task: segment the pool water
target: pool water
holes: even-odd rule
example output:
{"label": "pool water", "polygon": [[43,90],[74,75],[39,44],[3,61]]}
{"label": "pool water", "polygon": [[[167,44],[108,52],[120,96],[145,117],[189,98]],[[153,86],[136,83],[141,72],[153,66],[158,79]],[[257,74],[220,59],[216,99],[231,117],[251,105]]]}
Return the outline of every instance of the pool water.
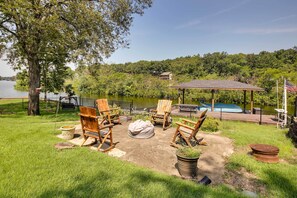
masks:
{"label": "pool water", "polygon": [[[225,112],[242,113],[243,111],[240,107],[234,104],[215,103],[214,107],[214,111],[217,112],[221,112],[219,111]],[[210,111],[211,111],[211,104],[204,103],[202,104],[198,108],[199,111],[203,111],[207,109]]]}

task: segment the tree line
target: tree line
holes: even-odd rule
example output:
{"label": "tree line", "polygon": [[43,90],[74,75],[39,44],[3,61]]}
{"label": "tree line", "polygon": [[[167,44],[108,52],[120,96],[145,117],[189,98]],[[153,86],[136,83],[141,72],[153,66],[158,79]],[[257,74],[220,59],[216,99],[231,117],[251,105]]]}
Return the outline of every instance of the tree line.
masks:
{"label": "tree line", "polygon": [[15,81],[16,80],[16,76],[6,77],[4,77],[0,76],[0,80],[11,81]]}
{"label": "tree line", "polygon": [[[128,96],[162,98],[177,98],[179,94],[177,90],[169,88],[169,86],[195,79],[213,79],[211,80],[222,79],[233,80],[258,86],[266,90],[255,95],[255,102],[259,104],[268,105],[275,105],[277,101],[276,90],[276,83],[278,80],[279,86],[279,99],[281,95],[284,77],[293,84],[297,85],[297,46],[289,49],[283,49],[272,52],[263,51],[258,54],[228,54],[225,52],[217,52],[200,55],[181,57],[159,61],[140,61],[132,63],[130,62],[122,64],[101,64],[85,65],[81,64],[76,70],[76,74],[73,83],[76,90],[80,95],[99,94]],[[216,96],[218,101],[239,103],[243,101],[243,94],[238,92],[230,91],[220,91]],[[187,90],[186,95],[187,99],[198,98],[210,99],[211,95],[209,91]],[[171,72],[173,75],[173,81],[160,80],[159,75],[164,72]],[[294,94],[289,94],[289,102],[293,102]]]}

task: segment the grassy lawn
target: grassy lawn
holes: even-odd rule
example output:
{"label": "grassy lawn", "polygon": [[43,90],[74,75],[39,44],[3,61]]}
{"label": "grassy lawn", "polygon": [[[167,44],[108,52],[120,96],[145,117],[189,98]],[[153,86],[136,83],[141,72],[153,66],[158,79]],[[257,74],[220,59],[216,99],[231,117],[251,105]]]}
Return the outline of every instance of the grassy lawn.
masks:
{"label": "grassy lawn", "polygon": [[12,113],[0,115],[0,181],[0,197],[161,197],[239,197],[240,194],[223,186],[211,187],[198,185],[193,182],[182,180],[178,178],[161,174],[109,156],[100,152],[92,151],[88,148],[77,148],[69,150],[58,151],[54,148],[54,144],[62,141],[54,136],[60,132],[55,129],[70,121],[77,122],[78,118],[77,112],[61,112],[57,116],[42,110],[42,116],[28,117],[20,101],[8,101],[0,100],[0,108],[8,109],[14,112]]}
{"label": "grassy lawn", "polygon": [[[235,152],[230,158],[227,167],[230,170],[238,170],[243,166],[247,171],[256,175],[260,183],[264,184],[267,188],[269,197],[297,197],[297,157],[296,150],[290,140],[286,136],[287,130],[282,130],[278,129],[274,126],[260,126],[256,124],[235,122],[223,122],[222,127],[223,135],[228,137],[234,140]],[[279,147],[280,151],[279,156],[281,158],[281,162],[277,164],[271,164],[259,162],[253,159],[253,157],[247,154],[251,150],[248,145],[253,143],[270,144]]]}
{"label": "grassy lawn", "polygon": [[[78,117],[77,112],[60,112],[57,116],[53,113],[54,105],[45,112],[45,104],[42,104],[42,116],[28,117],[20,101],[16,100],[11,101],[0,100],[0,109],[8,109],[13,112],[0,115],[0,197],[161,197],[240,197],[241,194],[223,185],[214,187],[198,185],[192,182],[152,171],[135,165],[86,148],[77,148],[68,150],[58,151],[54,148],[54,144],[62,141],[54,136],[61,132],[56,129],[67,123],[78,123]],[[272,126],[261,126],[253,124],[223,121],[221,125],[222,135],[229,137],[234,140],[235,152],[230,158],[227,169],[237,170],[241,167],[256,175],[260,181],[267,187],[270,197],[297,197],[297,180],[296,151],[290,141],[285,136],[285,131],[279,130]],[[255,161],[251,156],[247,155],[250,143],[266,143],[275,145],[280,148],[280,157],[284,160],[278,164],[266,164]]]}

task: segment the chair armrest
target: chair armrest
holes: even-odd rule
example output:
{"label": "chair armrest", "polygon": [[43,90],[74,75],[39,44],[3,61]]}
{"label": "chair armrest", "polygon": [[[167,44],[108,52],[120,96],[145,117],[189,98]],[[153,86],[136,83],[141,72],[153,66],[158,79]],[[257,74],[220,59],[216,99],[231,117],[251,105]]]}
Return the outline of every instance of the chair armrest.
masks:
{"label": "chair armrest", "polygon": [[157,114],[157,110],[155,109],[151,109],[150,112],[150,116],[155,116]]}
{"label": "chair armrest", "polygon": [[187,122],[193,124],[195,124],[198,123],[191,120],[186,119],[182,119],[183,122]]}
{"label": "chair armrest", "polygon": [[103,125],[99,126],[100,131],[101,129],[110,128],[114,126],[114,124],[107,124],[109,125],[105,125],[101,126]]}
{"label": "chair armrest", "polygon": [[111,110],[105,110],[103,111],[98,111],[101,112],[109,112]]}
{"label": "chair armrest", "polygon": [[193,130],[194,130],[194,127],[189,126],[185,124],[178,122],[176,124],[183,127]]}

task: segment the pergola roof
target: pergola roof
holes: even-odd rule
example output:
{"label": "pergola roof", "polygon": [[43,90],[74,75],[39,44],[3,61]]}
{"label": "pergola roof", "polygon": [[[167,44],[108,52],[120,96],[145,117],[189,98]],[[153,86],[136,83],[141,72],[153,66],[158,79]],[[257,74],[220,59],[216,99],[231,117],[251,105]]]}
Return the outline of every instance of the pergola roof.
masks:
{"label": "pergola roof", "polygon": [[170,75],[172,73],[170,72],[164,72],[159,75]]}
{"label": "pergola roof", "polygon": [[256,91],[263,91],[263,89],[249,84],[243,83],[237,81],[225,80],[192,80],[194,81],[178,84],[180,85],[172,86],[172,88],[183,89],[199,89],[218,90],[237,90]]}

